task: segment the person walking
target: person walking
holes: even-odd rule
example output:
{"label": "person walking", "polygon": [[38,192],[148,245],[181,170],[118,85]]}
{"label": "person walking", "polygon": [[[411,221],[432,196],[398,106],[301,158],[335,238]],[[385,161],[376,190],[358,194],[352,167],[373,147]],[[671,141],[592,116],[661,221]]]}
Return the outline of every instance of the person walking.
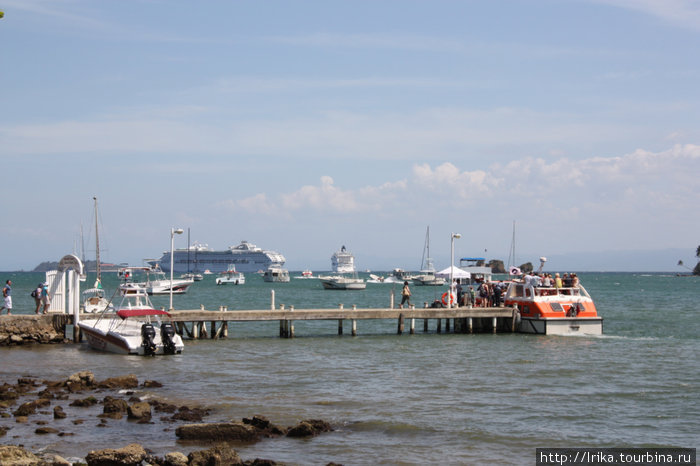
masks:
{"label": "person walking", "polygon": [[410,304],[411,306],[410,300],[411,292],[408,283],[408,281],[405,281],[404,284],[401,294],[402,294],[402,300],[399,308],[403,308],[404,303],[407,303],[410,308]]}
{"label": "person walking", "polygon": [[11,289],[12,282],[8,278],[2,292],[4,300],[3,307],[0,307],[0,315],[3,309],[7,309],[7,315],[11,315],[12,304]]}
{"label": "person walking", "polygon": [[36,288],[32,293],[31,296],[34,298],[36,307],[35,309],[35,313],[38,314],[42,304],[42,297],[43,283],[39,283]]}
{"label": "person walking", "polygon": [[44,283],[42,289],[41,296],[41,300],[43,304],[43,309],[42,313],[47,314],[48,309],[51,303],[48,287],[48,283]]}

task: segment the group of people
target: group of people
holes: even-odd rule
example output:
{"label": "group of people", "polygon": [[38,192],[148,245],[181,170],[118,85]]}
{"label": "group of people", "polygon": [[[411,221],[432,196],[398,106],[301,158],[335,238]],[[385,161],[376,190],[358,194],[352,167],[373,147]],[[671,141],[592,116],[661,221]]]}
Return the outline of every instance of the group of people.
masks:
{"label": "group of people", "polygon": [[43,304],[43,314],[46,314],[48,310],[51,303],[49,294],[48,283],[39,283],[36,288],[32,293],[32,297],[34,297],[36,306],[35,313],[38,314],[41,307]]}
{"label": "group of people", "polygon": [[456,291],[457,301],[460,306],[483,307],[497,307],[501,306],[503,302],[502,298],[507,284],[503,282],[483,282],[478,285],[476,289],[471,284],[466,291],[458,280],[456,286]]}
{"label": "group of people", "polygon": [[564,273],[562,277],[559,273],[555,273],[554,277],[548,273],[539,274],[537,273],[531,272],[528,274],[524,274],[522,280],[526,286],[552,288],[577,288],[579,285],[579,279],[576,273]]}
{"label": "group of people", "polygon": [[[43,314],[47,313],[51,303],[48,286],[48,283],[39,283],[36,289],[32,291],[31,295],[34,299],[36,304],[35,313],[38,315],[43,304]],[[8,279],[2,291],[3,297],[3,305],[0,309],[0,315],[5,308],[7,311],[7,315],[11,315],[13,305],[12,302],[12,281]]]}

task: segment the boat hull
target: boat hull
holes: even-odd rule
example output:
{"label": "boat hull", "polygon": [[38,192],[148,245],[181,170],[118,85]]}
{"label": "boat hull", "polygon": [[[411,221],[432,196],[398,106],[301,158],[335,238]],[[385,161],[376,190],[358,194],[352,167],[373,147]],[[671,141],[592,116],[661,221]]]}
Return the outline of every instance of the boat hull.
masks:
{"label": "boat hull", "polygon": [[241,285],[245,284],[245,278],[243,277],[217,277],[215,281],[217,286],[218,285],[227,285],[225,284]]}
{"label": "boat hull", "polygon": [[272,277],[264,276],[263,279],[266,282],[282,283],[286,283],[290,282],[290,278],[289,276],[283,277]]}
{"label": "boat hull", "polygon": [[574,317],[552,318],[546,318],[542,319],[538,318],[522,317],[518,328],[518,332],[542,335],[570,335],[574,334],[591,335],[602,335],[603,331],[603,319],[600,317],[592,317],[582,318]]}
{"label": "boat hull", "polygon": [[322,285],[324,289],[337,290],[362,290],[366,289],[366,283],[363,281],[348,281],[326,280],[321,280]]}
{"label": "boat hull", "polygon": [[413,277],[412,281],[415,285],[420,286],[442,286],[446,283],[444,278],[438,277]]}
{"label": "boat hull", "polygon": [[[116,326],[111,323],[111,318],[97,320],[87,320],[79,322],[78,324],[90,347],[96,350],[126,355],[130,354],[137,355],[144,355],[145,351],[142,344],[141,329],[142,322],[139,321],[131,322],[126,321]],[[165,354],[161,336],[157,333],[154,338],[155,350],[154,355],[160,355]],[[184,349],[184,345],[179,335],[174,335],[173,340],[175,344],[175,353],[180,354]],[[118,319],[115,315],[114,319]]]}

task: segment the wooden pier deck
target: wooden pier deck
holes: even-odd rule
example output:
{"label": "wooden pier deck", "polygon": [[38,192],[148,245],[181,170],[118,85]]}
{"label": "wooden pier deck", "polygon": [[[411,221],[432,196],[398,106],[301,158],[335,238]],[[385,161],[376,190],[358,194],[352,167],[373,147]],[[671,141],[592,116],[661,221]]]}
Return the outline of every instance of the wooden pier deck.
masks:
{"label": "wooden pier deck", "polygon": [[[383,320],[396,322],[396,333],[400,335],[407,331],[412,334],[416,332],[416,321],[422,320],[422,331],[441,333],[482,333],[515,332],[518,314],[515,308],[505,307],[473,308],[469,307],[447,308],[368,308],[360,309],[353,306],[349,308],[315,309],[298,309],[281,306],[277,309],[255,310],[227,310],[222,306],[220,311],[196,310],[175,310],[170,312],[177,331],[183,338],[198,339],[207,338],[216,339],[228,337],[229,327],[235,323],[279,321],[279,336],[285,338],[295,338],[294,321],[337,321],[337,335],[343,335],[346,324],[353,336],[358,335],[357,321]],[[21,340],[27,337],[31,340],[31,329],[48,325],[65,336],[68,325],[73,327],[73,341],[80,341],[79,328],[74,325],[74,315],[62,313],[51,313],[47,315],[19,314],[2,317],[2,324],[8,324],[16,331],[28,333],[12,336]],[[80,320],[96,318],[95,314],[80,313]],[[236,334],[245,335],[245,325],[240,325]]]}
{"label": "wooden pier deck", "polygon": [[176,310],[171,312],[172,319],[175,323],[179,334],[193,339],[204,338],[227,338],[230,322],[256,322],[279,321],[280,327],[279,337],[293,338],[295,334],[294,321],[320,321],[325,320],[338,322],[338,336],[343,334],[344,322],[348,322],[353,336],[357,335],[357,322],[368,320],[393,320],[397,322],[397,334],[403,334],[408,324],[410,334],[415,333],[415,320],[423,319],[423,332],[429,332],[429,321],[434,321],[436,333],[453,331],[457,333],[490,332],[504,331],[511,332],[515,331],[516,309],[508,307],[480,308],[461,307],[457,308],[425,308],[413,309],[381,308],[360,309],[355,308],[315,309],[302,309],[286,308],[262,310],[209,311],[203,310]]}

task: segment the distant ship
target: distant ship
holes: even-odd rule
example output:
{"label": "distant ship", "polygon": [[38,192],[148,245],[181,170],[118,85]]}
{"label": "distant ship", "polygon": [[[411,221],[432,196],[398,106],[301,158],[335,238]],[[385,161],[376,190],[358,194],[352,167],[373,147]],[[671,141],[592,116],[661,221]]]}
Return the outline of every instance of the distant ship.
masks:
{"label": "distant ship", "polygon": [[348,251],[344,245],[343,245],[340,250],[334,253],[331,258],[332,267],[332,271],[338,273],[355,273],[354,255]]}
{"label": "distant ship", "polygon": [[[173,257],[173,264],[174,273],[185,273],[189,271],[200,272],[208,269],[211,273],[225,272],[233,264],[238,272],[254,273],[260,270],[265,270],[272,265],[283,266],[286,260],[284,256],[276,251],[264,250],[245,240],[238,245],[229,247],[227,250],[219,251],[210,248],[205,244],[195,243],[189,248],[175,249]],[[151,265],[159,265],[164,272],[170,272],[170,251],[165,251],[160,259],[147,261]]]}

